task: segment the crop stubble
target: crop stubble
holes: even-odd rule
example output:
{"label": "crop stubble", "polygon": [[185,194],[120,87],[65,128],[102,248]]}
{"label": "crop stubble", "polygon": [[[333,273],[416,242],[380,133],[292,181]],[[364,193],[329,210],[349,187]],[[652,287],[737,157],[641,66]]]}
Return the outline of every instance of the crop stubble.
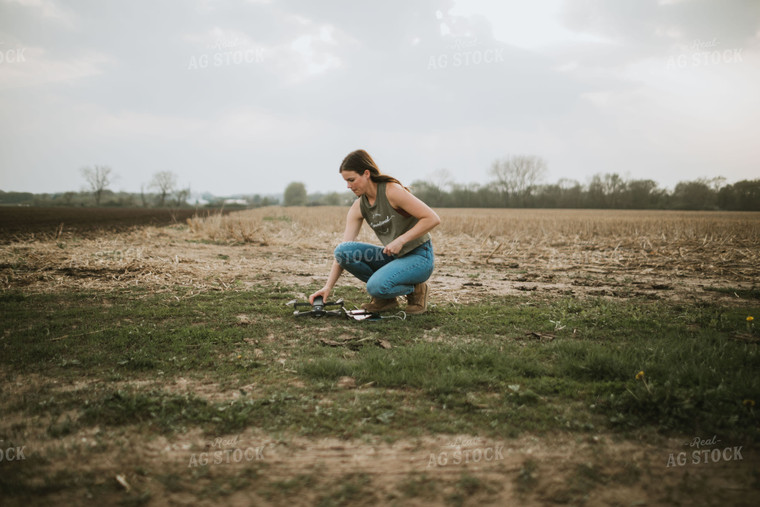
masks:
{"label": "crop stubble", "polygon": [[[430,281],[433,301],[465,303],[487,295],[535,292],[573,296],[672,298],[710,298],[733,297],[732,290],[754,290],[760,271],[760,213],[569,210],[439,209],[442,223],[433,233],[437,267]],[[185,223],[167,227],[144,226],[123,232],[106,231],[98,235],[31,238],[10,241],[0,246],[0,282],[4,288],[31,291],[84,288],[108,290],[123,286],[168,290],[181,285],[195,291],[241,289],[254,285],[280,282],[303,287],[323,283],[332,261],[332,250],[342,238],[346,207],[270,207],[218,215],[189,218]],[[358,240],[377,243],[365,225]],[[343,285],[361,285],[345,274],[336,291]]]}

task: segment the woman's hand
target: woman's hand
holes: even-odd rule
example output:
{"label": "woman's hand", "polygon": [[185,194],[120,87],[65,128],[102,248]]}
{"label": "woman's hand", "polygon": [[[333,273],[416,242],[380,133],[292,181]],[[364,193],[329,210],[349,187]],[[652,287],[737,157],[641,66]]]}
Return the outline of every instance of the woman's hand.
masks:
{"label": "woman's hand", "polygon": [[322,296],[323,300],[323,301],[327,302],[328,301],[328,297],[330,293],[330,289],[329,289],[325,287],[316,292],[309,296],[309,303],[313,305],[315,297]]}
{"label": "woman's hand", "polygon": [[405,243],[400,237],[395,239],[387,245],[385,247],[382,252],[387,255],[397,255],[401,250]]}

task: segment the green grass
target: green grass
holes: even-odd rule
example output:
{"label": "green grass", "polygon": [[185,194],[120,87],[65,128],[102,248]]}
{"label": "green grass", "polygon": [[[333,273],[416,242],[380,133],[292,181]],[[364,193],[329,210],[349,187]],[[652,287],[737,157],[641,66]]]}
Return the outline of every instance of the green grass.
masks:
{"label": "green grass", "polygon": [[[181,290],[153,293],[141,290],[47,294],[0,293],[0,363],[6,381],[34,373],[49,382],[4,406],[7,412],[50,417],[48,434],[55,438],[86,427],[138,425],[164,434],[199,426],[209,432],[230,432],[253,426],[272,432],[291,432],[302,435],[356,437],[369,433],[393,438],[429,432],[478,434],[484,437],[569,430],[582,433],[603,428],[624,433],[635,430],[696,434],[701,430],[758,440],[758,410],[745,399],[760,403],[760,357],[757,340],[734,339],[748,333],[746,316],[760,314],[760,307],[675,303],[660,301],[521,297],[493,297],[465,306],[440,304],[421,316],[382,322],[356,322],[338,319],[294,319],[285,303],[304,287],[275,286],[250,290],[197,294]],[[179,377],[218,384],[220,392],[255,385],[236,398],[213,399],[172,392],[167,386]],[[367,338],[357,350],[322,345],[319,339]],[[337,296],[358,304],[364,298],[357,289],[343,289]],[[346,488],[323,500],[328,504],[350,499],[353,490]],[[53,387],[84,380],[89,382],[79,389],[60,392]],[[340,389],[338,379],[353,376],[359,389]],[[21,428],[3,428],[0,438],[11,439]],[[530,332],[555,335],[552,341],[534,339]],[[376,347],[377,337],[391,342],[391,349]],[[139,388],[130,382],[150,379],[150,387]],[[644,380],[634,379],[639,370],[645,372]],[[361,481],[348,482],[361,492]],[[247,315],[245,325],[236,316]]]}
{"label": "green grass", "polygon": [[704,290],[707,291],[711,291],[735,296],[739,298],[748,299],[760,299],[760,288],[743,289],[727,287],[705,287]]}

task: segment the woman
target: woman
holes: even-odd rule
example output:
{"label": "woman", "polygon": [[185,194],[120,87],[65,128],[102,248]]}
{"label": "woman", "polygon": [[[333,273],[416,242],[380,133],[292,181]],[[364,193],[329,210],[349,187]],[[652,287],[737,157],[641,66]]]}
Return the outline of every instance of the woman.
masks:
{"label": "woman", "polygon": [[[365,310],[373,312],[387,311],[398,307],[397,296],[407,295],[406,314],[423,314],[427,307],[428,286],[425,282],[431,275],[434,265],[434,254],[429,232],[440,223],[440,219],[434,211],[415,196],[395,178],[381,173],[370,155],[365,150],[357,150],[346,156],[340,167],[340,173],[350,189],[359,197],[352,205],[348,212],[343,240],[335,250],[335,259],[325,286],[310,296],[309,301],[313,304],[314,298],[321,295],[326,301],[342,272],[346,270],[367,284],[367,290],[372,298],[371,302],[361,305]],[[385,247],[381,247],[355,241],[365,219]]]}

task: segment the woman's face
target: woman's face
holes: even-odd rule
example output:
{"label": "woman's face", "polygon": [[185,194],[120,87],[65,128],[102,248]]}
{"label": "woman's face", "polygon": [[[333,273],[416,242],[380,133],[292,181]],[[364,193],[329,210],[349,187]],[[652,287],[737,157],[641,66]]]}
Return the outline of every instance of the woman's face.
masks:
{"label": "woman's face", "polygon": [[364,174],[360,174],[353,171],[341,171],[342,176],[346,182],[348,188],[358,196],[364,195],[371,184],[370,173],[367,169]]}

